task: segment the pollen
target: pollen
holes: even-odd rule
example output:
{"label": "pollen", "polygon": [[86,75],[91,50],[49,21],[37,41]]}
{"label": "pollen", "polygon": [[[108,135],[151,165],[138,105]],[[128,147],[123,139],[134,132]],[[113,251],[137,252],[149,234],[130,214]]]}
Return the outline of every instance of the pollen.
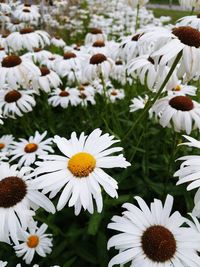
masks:
{"label": "pollen", "polygon": [[80,152],[71,157],[68,163],[68,168],[74,176],[79,178],[88,177],[91,172],[95,169],[96,165],[96,160],[91,154],[84,152]]}
{"label": "pollen", "polygon": [[27,246],[30,248],[36,248],[38,246],[39,242],[39,237],[36,235],[31,235],[30,237],[29,235],[27,242]]}
{"label": "pollen", "polygon": [[193,109],[194,107],[193,101],[187,96],[175,96],[177,97],[173,97],[169,102],[169,105],[173,108],[177,110],[185,111],[189,111]]}
{"label": "pollen", "polygon": [[118,94],[116,90],[113,90],[111,93],[112,96],[117,96]]}
{"label": "pollen", "polygon": [[163,262],[163,263],[170,260],[174,255],[176,251],[176,241],[173,234],[168,229],[164,227],[159,225],[149,227],[143,234],[142,239],[142,247],[144,252],[148,258],[155,262]]}
{"label": "pollen", "polygon": [[10,91],[5,95],[4,100],[8,103],[13,103],[18,101],[21,97],[22,96],[21,93],[16,90],[11,90],[13,91]]}
{"label": "pollen", "polygon": [[174,88],[174,91],[181,91],[181,87],[182,86],[178,85]]}
{"label": "pollen", "polygon": [[199,48],[200,46],[200,32],[196,29],[193,28],[189,26],[182,26],[180,27],[174,28],[172,32],[174,35],[178,37],[178,38],[182,43],[191,47],[194,47]]}
{"label": "pollen", "polygon": [[20,57],[15,55],[9,55],[5,57],[4,56],[4,60],[3,58],[1,65],[2,63],[2,67],[4,67],[9,68],[14,67],[21,64],[22,61]]}
{"label": "pollen", "polygon": [[25,152],[27,153],[31,153],[35,152],[38,148],[38,145],[34,143],[30,143],[26,145],[24,149]]}
{"label": "pollen", "polygon": [[106,56],[100,53],[93,55],[90,59],[90,64],[95,65],[100,64],[105,61],[107,60]]}

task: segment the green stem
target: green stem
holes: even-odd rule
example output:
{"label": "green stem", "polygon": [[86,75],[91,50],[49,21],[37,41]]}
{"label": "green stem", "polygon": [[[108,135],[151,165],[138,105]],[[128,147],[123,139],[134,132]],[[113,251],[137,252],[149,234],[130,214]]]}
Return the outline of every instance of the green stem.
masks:
{"label": "green stem", "polygon": [[136,20],[135,25],[135,33],[139,27],[139,23],[140,25],[139,20],[139,14],[140,6],[138,3],[137,8]]}
{"label": "green stem", "polygon": [[193,5],[191,12],[190,11],[190,15],[193,15],[195,8]]}
{"label": "green stem", "polygon": [[182,51],[180,51],[176,58],[167,75],[160,88],[152,101],[151,101],[150,97],[142,113],[137,118],[135,122],[125,135],[123,139],[123,141],[126,140],[126,139],[138,123],[141,122],[141,121],[146,113],[150,110],[153,105],[157,100],[161,94],[166,85],[174,71],[182,56]]}

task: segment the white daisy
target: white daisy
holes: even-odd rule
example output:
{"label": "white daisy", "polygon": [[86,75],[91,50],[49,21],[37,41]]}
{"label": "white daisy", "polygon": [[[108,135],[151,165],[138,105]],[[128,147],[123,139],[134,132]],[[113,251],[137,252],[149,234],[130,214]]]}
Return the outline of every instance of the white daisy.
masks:
{"label": "white daisy", "polygon": [[[182,78],[185,74],[185,80],[191,80],[195,75],[200,75],[199,71],[200,65],[200,32],[196,29],[189,26],[179,26],[181,27],[174,28],[171,33],[167,34],[164,38],[166,44],[157,51],[153,53],[154,57],[160,58],[159,65],[164,65],[175,58],[180,52],[182,52],[182,56],[180,61],[180,65],[178,71],[178,76]],[[157,39],[159,43],[159,31]],[[141,37],[145,39],[145,34]]]}
{"label": "white daisy", "polygon": [[6,266],[8,262],[7,261],[5,262],[0,260],[0,267],[5,267]]}
{"label": "white daisy", "polygon": [[31,23],[35,21],[37,22],[39,20],[40,16],[39,11],[38,13],[38,9],[34,8],[32,7],[34,6],[30,6],[26,5],[27,6],[21,6],[18,8],[13,12],[13,16],[21,21],[26,22],[27,22]]}
{"label": "white daisy", "polygon": [[59,47],[63,48],[65,45],[66,47],[66,45],[65,41],[61,38],[57,36],[53,37],[51,40],[51,44],[57,47]]}
{"label": "white daisy", "polygon": [[40,30],[36,30],[36,31],[32,28],[23,28],[25,29],[21,29],[20,32],[14,32],[10,34],[9,35],[6,39],[6,46],[11,50],[14,52],[17,52],[22,50],[25,49],[28,51],[33,51],[35,47],[36,48],[42,48],[47,45],[50,45],[50,37],[47,32]]}
{"label": "white daisy", "polygon": [[90,81],[92,80],[101,77],[102,75],[104,79],[107,79],[109,76],[113,67],[114,63],[112,59],[107,57],[103,54],[99,54],[101,53],[97,54],[96,54],[91,57],[90,58],[86,63],[86,64],[83,68],[83,77]]}
{"label": "white daisy", "polygon": [[6,83],[11,87],[16,90],[20,84],[23,88],[28,86],[29,84],[32,80],[40,75],[40,71],[38,67],[32,63],[32,61],[23,58],[16,55],[9,55],[5,57],[4,57],[0,65],[0,74],[1,72],[0,81],[0,88],[4,88],[3,87]]}
{"label": "white daisy", "polygon": [[42,66],[44,67],[40,67],[40,72],[41,74],[37,78],[33,80],[33,88],[36,90],[40,89],[45,92],[47,93],[51,91],[51,88],[56,88],[62,83],[58,75],[55,71],[51,70],[46,67]]}
{"label": "white daisy", "polygon": [[46,155],[50,152],[51,153],[55,152],[54,151],[51,146],[52,144],[52,138],[48,138],[44,140],[43,140],[46,136],[47,135],[47,131],[46,131],[42,134],[41,134],[37,131],[36,131],[34,136],[30,136],[28,140],[21,138],[20,137],[20,142],[13,142],[11,146],[12,150],[10,153],[11,157],[12,155],[11,161],[13,161],[19,158],[20,158],[18,162],[18,166],[29,166],[35,162],[38,156],[42,155]]}
{"label": "white daisy", "polygon": [[130,107],[130,112],[134,112],[141,109],[144,109],[145,106],[148,101],[149,98],[148,95],[145,95],[143,99],[141,96],[136,97],[131,100],[132,104],[128,107]]}
{"label": "white daisy", "polygon": [[23,55],[22,57],[27,58],[28,58],[28,59],[33,61],[33,63],[38,63],[42,65],[46,65],[41,63],[43,62],[47,59],[52,57],[53,56],[51,52],[46,50],[43,50],[39,48],[34,48],[34,52],[29,52]]}
{"label": "white daisy", "polygon": [[107,267],[111,267],[117,264],[124,264],[131,261],[131,266],[138,267],[144,266],[147,267],[165,267],[180,266],[185,267],[192,266],[199,267],[200,258],[196,252],[199,248],[200,236],[196,231],[191,228],[182,226],[187,220],[186,218],[182,217],[178,211],[177,211],[170,215],[173,203],[173,197],[168,194],[164,206],[160,200],[155,199],[151,205],[150,209],[141,197],[135,197],[140,208],[130,203],[126,203],[122,206],[127,210],[124,211],[122,216],[114,216],[111,223],[108,226],[109,229],[120,231],[121,233],[114,236],[108,241],[108,248],[113,247],[120,250],[119,254],[112,259]]}
{"label": "white daisy", "polygon": [[174,87],[169,89],[171,90],[168,90],[168,95],[189,95],[194,96],[196,95],[197,87],[191,85],[183,84],[180,82],[178,83],[174,86],[172,86]]}
{"label": "white daisy", "polygon": [[16,19],[12,19],[11,21],[6,23],[6,27],[10,32],[14,32],[19,31],[25,27],[25,24]]}
{"label": "white daisy", "polygon": [[48,103],[54,107],[60,106],[63,108],[67,108],[69,105],[76,106],[80,103],[79,92],[76,88],[71,88],[67,87],[63,89],[57,88],[52,91],[53,92],[49,94]]}
{"label": "white daisy", "polygon": [[16,165],[10,165],[4,162],[0,162],[0,215],[0,240],[4,242],[10,243],[9,236],[15,244],[18,244],[18,240],[20,236],[21,228],[26,229],[32,218],[35,214],[34,210],[40,207],[44,208],[46,211],[54,213],[55,209],[51,201],[44,195],[38,191],[36,189],[34,180],[29,179],[31,168],[24,167],[18,170]]}
{"label": "white daisy", "polygon": [[179,95],[176,96],[172,95],[173,96],[168,96],[160,99],[153,105],[152,109],[155,114],[160,117],[159,119],[159,123],[164,127],[169,127],[173,124],[175,131],[180,132],[180,131],[184,131],[188,134],[190,134],[193,128],[197,128],[200,129],[200,104],[187,96]]}
{"label": "white daisy", "polygon": [[37,223],[33,224],[29,227],[29,231],[23,231],[22,234],[22,238],[19,240],[24,242],[22,244],[21,241],[19,245],[15,245],[14,248],[18,257],[22,257],[24,254],[23,260],[25,260],[26,264],[30,264],[32,261],[35,254],[36,253],[42,257],[46,257],[46,255],[51,253],[53,244],[52,243],[52,236],[51,234],[47,234],[45,233],[48,227],[46,224],[43,224],[39,227],[37,227]]}
{"label": "white daisy", "polygon": [[102,31],[101,29],[95,28],[91,28],[89,33],[86,35],[85,39],[85,43],[86,45],[91,44],[95,42],[100,40],[101,41],[106,41],[107,37],[106,36]]}
{"label": "white daisy", "polygon": [[35,171],[36,180],[38,184],[38,188],[42,189],[46,193],[51,192],[50,197],[54,197],[61,189],[64,186],[56,208],[60,210],[65,206],[68,201],[68,207],[75,206],[75,213],[77,216],[80,212],[82,207],[92,213],[94,212],[93,201],[93,197],[96,203],[98,212],[101,212],[103,205],[101,191],[101,186],[112,198],[117,197],[117,181],[104,172],[103,168],[113,168],[118,167],[125,168],[131,165],[129,164],[121,154],[117,156],[109,156],[110,154],[121,151],[121,147],[108,148],[118,141],[108,134],[101,135],[102,131],[99,129],[95,129],[89,136],[85,136],[83,132],[78,140],[75,132],[73,132],[69,140],[55,135],[54,141],[64,156],[55,155],[49,156],[43,156],[44,162],[37,162],[38,167]]}
{"label": "white daisy", "polygon": [[33,95],[35,91],[31,90],[23,90],[17,89],[19,90],[10,89],[8,86],[7,88],[0,90],[0,108],[2,111],[2,115],[5,117],[10,117],[15,118],[17,114],[17,116],[23,116],[23,114],[32,111],[34,106],[36,105],[36,102]]}
{"label": "white daisy", "polygon": [[[187,183],[187,190],[191,190],[197,188],[199,189],[196,193],[194,200],[195,206],[193,210],[193,214],[196,216],[200,217],[200,168],[199,164],[200,156],[198,155],[190,155],[188,156],[184,156],[178,159],[178,160],[182,160],[183,162],[181,165],[179,170],[175,172],[174,176],[179,178],[179,182],[178,180],[177,185],[184,184],[182,183]],[[189,142],[182,143],[182,145],[186,145],[190,147],[200,148],[200,141],[197,140],[189,136],[184,135],[184,136]]]}
{"label": "white daisy", "polygon": [[111,88],[107,90],[107,95],[110,100],[112,103],[116,102],[116,100],[119,100],[124,99],[125,95],[124,90],[122,89],[117,89]]}
{"label": "white daisy", "polygon": [[117,81],[123,85],[125,85],[127,81],[126,76],[126,68],[124,63],[120,60],[116,60],[111,71],[110,76],[111,78]]}
{"label": "white daisy", "polygon": [[177,21],[177,26],[189,26],[196,29],[200,31],[200,16],[198,15],[193,15],[189,16],[186,16],[182,18]]}
{"label": "white daisy", "polygon": [[2,152],[7,154],[10,150],[11,148],[11,144],[13,143],[14,139],[15,138],[11,135],[4,135],[0,137],[0,150],[1,154]]}

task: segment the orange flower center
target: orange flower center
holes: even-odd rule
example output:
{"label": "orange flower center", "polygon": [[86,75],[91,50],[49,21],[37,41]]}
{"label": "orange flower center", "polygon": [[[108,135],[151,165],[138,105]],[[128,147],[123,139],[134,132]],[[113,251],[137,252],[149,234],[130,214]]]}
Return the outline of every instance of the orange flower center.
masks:
{"label": "orange flower center", "polygon": [[34,143],[30,143],[26,145],[24,149],[25,152],[27,153],[31,153],[35,152],[38,148],[38,145]]}
{"label": "orange flower center", "polygon": [[5,144],[4,143],[0,143],[0,150],[4,148],[5,146]]}
{"label": "orange flower center", "polygon": [[39,237],[35,235],[32,235],[28,237],[27,246],[30,248],[36,248],[38,246],[39,242]]}
{"label": "orange flower center", "polygon": [[68,168],[75,177],[81,178],[89,176],[89,175],[94,169],[96,165],[96,159],[91,154],[84,152],[80,152],[71,157],[68,163]]}

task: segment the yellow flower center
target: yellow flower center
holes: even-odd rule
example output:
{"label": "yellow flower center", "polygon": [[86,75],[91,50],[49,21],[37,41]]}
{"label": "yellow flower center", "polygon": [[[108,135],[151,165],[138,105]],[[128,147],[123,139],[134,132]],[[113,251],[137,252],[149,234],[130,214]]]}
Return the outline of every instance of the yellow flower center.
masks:
{"label": "yellow flower center", "polygon": [[96,160],[91,154],[84,152],[80,152],[82,153],[78,153],[71,157],[68,163],[68,168],[75,177],[79,177],[80,178],[89,176],[89,175],[94,169],[96,165]]}
{"label": "yellow flower center", "polygon": [[182,86],[178,85],[173,89],[176,91],[181,91],[181,87]]}
{"label": "yellow flower center", "polygon": [[30,143],[26,145],[24,149],[24,150],[26,153],[30,153],[34,152],[38,149],[38,145],[34,143]]}
{"label": "yellow flower center", "polygon": [[4,148],[5,146],[5,144],[4,143],[0,143],[0,150]]}
{"label": "yellow flower center", "polygon": [[39,237],[35,235],[32,235],[28,237],[27,246],[30,248],[34,248],[38,246],[39,242]]}

